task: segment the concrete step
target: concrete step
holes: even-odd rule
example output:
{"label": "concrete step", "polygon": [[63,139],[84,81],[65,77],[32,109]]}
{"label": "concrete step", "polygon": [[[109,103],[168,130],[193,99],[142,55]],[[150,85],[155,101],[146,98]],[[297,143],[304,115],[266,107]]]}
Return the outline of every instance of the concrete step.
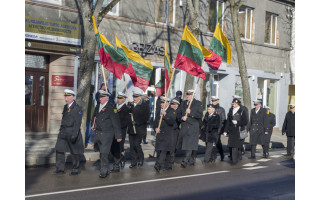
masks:
{"label": "concrete step", "polygon": [[50,138],[55,138],[56,140],[58,133],[54,133],[40,132],[25,132],[25,140],[43,139]]}

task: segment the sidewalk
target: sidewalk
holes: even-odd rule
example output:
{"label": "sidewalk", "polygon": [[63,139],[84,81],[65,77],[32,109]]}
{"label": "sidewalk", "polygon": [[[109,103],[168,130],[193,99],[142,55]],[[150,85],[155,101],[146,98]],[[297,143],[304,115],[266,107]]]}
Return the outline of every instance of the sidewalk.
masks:
{"label": "sidewalk", "polygon": [[[25,146],[25,167],[35,167],[40,166],[51,165],[55,164],[55,154],[54,147],[56,142],[57,134],[39,133],[26,133]],[[272,135],[271,140],[270,148],[285,148],[287,145],[287,140],[286,136],[282,136],[281,131],[277,128],[275,128]],[[144,152],[145,160],[153,159],[154,153],[155,137],[151,134],[155,134],[148,130],[147,139],[148,144],[141,144]],[[95,161],[99,159],[99,153],[93,151],[93,149],[86,148],[84,153],[84,157],[82,157],[81,161]],[[228,138],[224,136],[221,136],[224,151],[227,153],[229,152],[227,145],[228,141]],[[205,150],[205,143],[199,140],[199,146],[197,154],[204,154]],[[128,137],[126,137],[125,145],[126,153],[125,152],[127,161],[130,159],[129,152],[129,144]],[[250,138],[246,138],[245,143],[245,150],[248,151],[250,150],[249,139]],[[184,152],[182,151],[177,151],[177,156],[183,156]],[[71,162],[71,156],[67,156],[67,162]],[[258,145],[256,149],[261,150],[261,145]]]}

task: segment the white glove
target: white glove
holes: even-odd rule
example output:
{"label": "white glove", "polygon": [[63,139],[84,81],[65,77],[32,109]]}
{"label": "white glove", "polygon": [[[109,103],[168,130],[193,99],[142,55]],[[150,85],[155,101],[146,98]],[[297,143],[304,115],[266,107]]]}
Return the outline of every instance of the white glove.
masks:
{"label": "white glove", "polygon": [[237,124],[237,120],[232,120],[232,122],[235,126]]}
{"label": "white glove", "polygon": [[227,133],[225,132],[222,134],[225,136],[227,136]]}

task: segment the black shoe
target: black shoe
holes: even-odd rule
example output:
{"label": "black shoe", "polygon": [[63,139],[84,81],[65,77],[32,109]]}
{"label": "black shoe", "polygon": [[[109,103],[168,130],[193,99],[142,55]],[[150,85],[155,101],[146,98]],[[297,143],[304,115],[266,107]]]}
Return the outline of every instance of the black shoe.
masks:
{"label": "black shoe", "polygon": [[114,168],[110,170],[110,173],[116,173],[120,172],[120,169],[118,168],[116,169]]}
{"label": "black shoe", "polygon": [[131,168],[136,168],[138,166],[133,164],[132,164],[128,167]]}
{"label": "black shoe", "polygon": [[106,178],[109,174],[109,172],[105,173],[100,173],[99,177],[102,178]]}
{"label": "black shoe", "polygon": [[138,162],[138,167],[142,167],[143,165],[143,160],[142,162]]}
{"label": "black shoe", "polygon": [[155,165],[154,168],[158,173],[160,170],[160,166],[159,165]]}
{"label": "black shoe", "polygon": [[65,174],[66,173],[62,170],[55,170],[55,171],[51,173],[55,175],[61,174]]}
{"label": "black shoe", "polygon": [[186,168],[187,167],[186,163],[182,162],[181,165],[182,168]]}
{"label": "black shoe", "polygon": [[78,169],[72,169],[71,173],[69,175],[71,176],[76,175],[80,174],[79,173]]}
{"label": "black shoe", "polygon": [[221,161],[223,161],[225,156],[223,155],[225,154],[221,154]]}
{"label": "black shoe", "polygon": [[256,157],[254,156],[250,156],[249,159],[256,159]]}
{"label": "black shoe", "polygon": [[172,170],[172,167],[167,167],[161,170],[166,171]]}
{"label": "black shoe", "polygon": [[269,153],[266,153],[266,158],[270,157],[269,156]]}

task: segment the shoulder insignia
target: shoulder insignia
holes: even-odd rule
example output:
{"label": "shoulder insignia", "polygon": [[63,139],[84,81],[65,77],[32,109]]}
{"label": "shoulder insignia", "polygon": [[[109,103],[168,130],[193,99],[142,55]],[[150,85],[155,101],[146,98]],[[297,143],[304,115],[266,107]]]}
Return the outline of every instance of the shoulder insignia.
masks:
{"label": "shoulder insignia", "polygon": [[114,109],[114,113],[117,113],[117,109]]}
{"label": "shoulder insignia", "polygon": [[175,112],[172,113],[175,114]]}

